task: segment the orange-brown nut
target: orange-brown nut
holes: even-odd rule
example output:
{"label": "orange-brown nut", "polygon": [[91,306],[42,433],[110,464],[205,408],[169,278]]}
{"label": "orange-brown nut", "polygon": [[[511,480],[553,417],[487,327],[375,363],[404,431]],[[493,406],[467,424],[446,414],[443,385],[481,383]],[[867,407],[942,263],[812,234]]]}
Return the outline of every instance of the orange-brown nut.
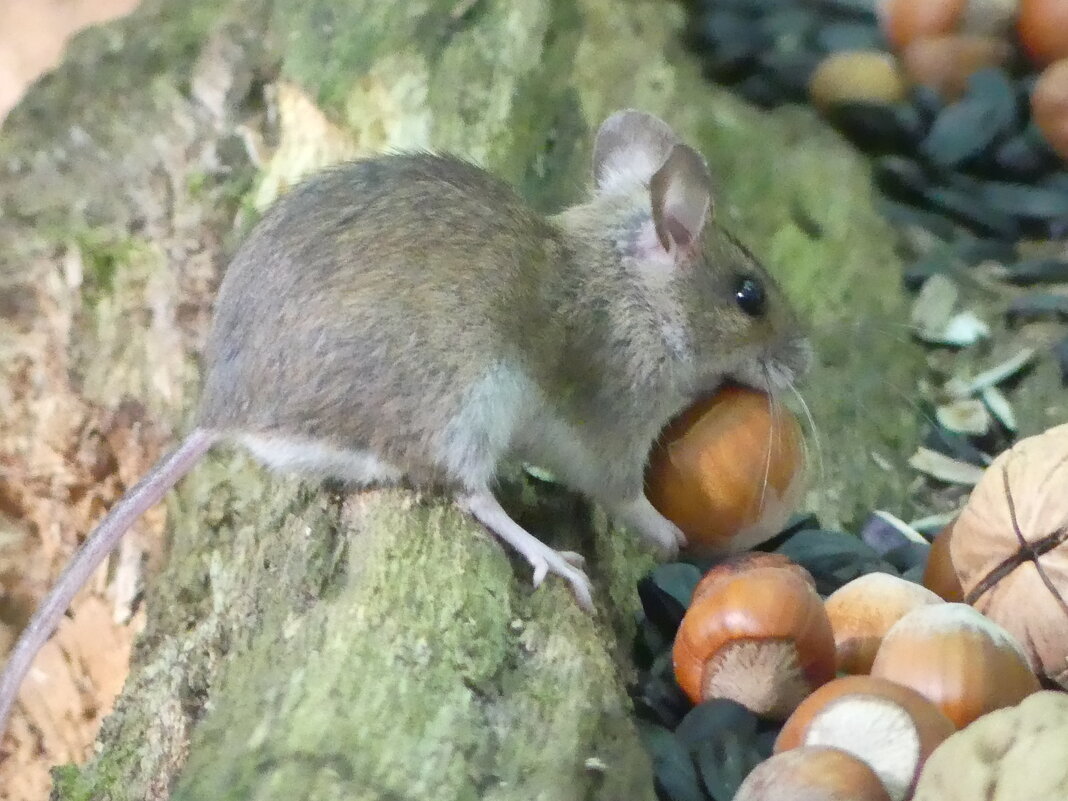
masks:
{"label": "orange-brown nut", "polygon": [[961,22],[968,0],[880,0],[878,7],[881,26],[891,44],[899,51],[917,39],[951,33],[957,30]]}
{"label": "orange-brown nut", "polygon": [[688,610],[680,626],[672,651],[677,682],[695,704],[710,698],[727,698],[742,704],[759,715],[783,720],[809,692],[834,677],[834,643],[830,624],[820,598],[811,585],[791,570],[776,568],[756,568],[721,581]]}
{"label": "orange-brown nut", "polygon": [[749,774],[738,789],[732,801],[782,801],[787,798],[791,801],[891,801],[879,778],[866,763],[838,748],[823,746],[806,746],[775,755],[756,766]]}
{"label": "orange-brown nut", "polygon": [[798,502],[803,488],[803,467],[802,434],[795,416],[764,393],[741,387],[726,387],[681,415],[666,428],[651,455],[646,477],[647,493],[653,505],[687,535],[691,553],[719,553],[743,551],[779,533]]}
{"label": "orange-brown nut", "polygon": [[887,680],[866,676],[847,676],[824,685],[803,701],[787,721],[776,740],[774,752],[779,753],[803,746],[821,745],[842,748],[867,763],[876,773],[894,801],[904,799],[914,786],[924,762],[940,743],[954,733],[955,726],[935,705],[914,690]]}
{"label": "orange-brown nut", "polygon": [[935,593],[944,600],[951,602],[960,602],[964,600],[964,593],[951,559],[950,542],[955,521],[945,527],[934,539],[926,563],[922,581],[923,585]]}
{"label": "orange-brown nut", "polygon": [[927,588],[893,575],[882,573],[872,573],[857,578],[842,586],[826,599],[825,605],[834,633],[837,656],[837,670],[844,673],[865,674],[869,672],[876,653],[887,631],[905,614],[920,605],[942,603],[942,599]]}
{"label": "orange-brown nut", "polygon": [[985,713],[1017,703],[1040,687],[1021,647],[1009,633],[968,605],[951,603],[918,607],[901,618],[887,633],[873,663],[871,676],[887,679],[912,688],[932,701],[959,727],[965,726]]}
{"label": "orange-brown nut", "polygon": [[985,36],[997,38],[1007,38],[1017,20],[1019,0],[879,0],[878,11],[882,27],[888,38],[897,50],[901,50],[919,39],[953,33]]}
{"label": "orange-brown nut", "polygon": [[691,605],[704,598],[716,584],[725,579],[731,578],[747,571],[760,568],[774,568],[791,570],[815,589],[815,580],[805,568],[783,555],[775,553],[766,553],[757,551],[731,555],[705,573],[695,587],[691,601]]}
{"label": "orange-brown nut", "polygon": [[1068,57],[1052,64],[1042,72],[1035,84],[1030,101],[1033,121],[1053,150],[1064,159],[1068,160]]}
{"label": "orange-brown nut", "polygon": [[951,34],[918,39],[912,42],[902,51],[901,58],[905,75],[911,84],[930,87],[948,100],[958,99],[965,91],[969,77],[978,70],[989,67],[999,67],[1007,63],[1012,54],[1012,47],[1005,39],[965,34]]}
{"label": "orange-brown nut", "polygon": [[1020,5],[1017,29],[1020,41],[1034,63],[1043,66],[1068,57],[1068,4],[1062,0],[1020,0]]}

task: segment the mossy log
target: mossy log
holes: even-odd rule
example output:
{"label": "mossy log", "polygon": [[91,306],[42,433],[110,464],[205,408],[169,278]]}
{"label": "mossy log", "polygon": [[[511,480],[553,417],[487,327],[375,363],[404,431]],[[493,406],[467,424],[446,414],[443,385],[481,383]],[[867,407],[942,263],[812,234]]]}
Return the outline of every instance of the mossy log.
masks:
{"label": "mossy log", "polygon": [[[38,85],[8,120],[0,148],[0,275],[6,282],[47,282],[63,274],[62,250],[76,247],[87,269],[79,287],[56,283],[75,308],[70,367],[87,402],[110,407],[129,395],[143,400],[154,419],[180,433],[197,394],[197,357],[226,255],[260,209],[301,174],[331,161],[390,148],[432,148],[463,153],[509,180],[536,206],[555,209],[584,191],[592,132],[607,112],[632,105],[660,114],[706,153],[721,184],[716,213],[776,272],[810,324],[820,361],[805,390],[820,436],[818,481],[809,505],[832,524],[903,496],[903,472],[878,468],[870,453],[899,466],[916,437],[910,412],[886,387],[912,387],[919,356],[893,336],[904,308],[890,233],[875,211],[864,161],[804,108],[759,112],[706,83],[679,43],[684,9],[664,0],[410,0],[148,0],[134,16],[78,37],[61,69]],[[626,691],[638,576],[652,564],[650,557],[582,501],[557,489],[516,484],[511,505],[536,532],[587,555],[600,612],[593,618],[581,613],[558,580],[532,592],[528,570],[444,499],[392,489],[341,496],[327,488],[271,476],[240,454],[221,453],[198,467],[169,502],[171,551],[148,596],[149,619],[126,688],[100,736],[100,752],[87,766],[57,771],[56,799],[523,799],[652,799],[651,767],[640,746]]]}

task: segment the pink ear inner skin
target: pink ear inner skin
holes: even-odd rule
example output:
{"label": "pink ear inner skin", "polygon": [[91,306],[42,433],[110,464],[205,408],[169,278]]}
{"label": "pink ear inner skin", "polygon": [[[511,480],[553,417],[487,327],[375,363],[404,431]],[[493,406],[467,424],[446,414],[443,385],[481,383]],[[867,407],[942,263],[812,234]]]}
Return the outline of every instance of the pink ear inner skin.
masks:
{"label": "pink ear inner skin", "polygon": [[710,194],[711,178],[703,158],[693,149],[685,145],[676,145],[661,168],[654,174],[650,182],[650,196],[657,233],[665,250],[671,251],[671,240],[681,249],[688,250],[699,237],[708,218],[711,202]]}

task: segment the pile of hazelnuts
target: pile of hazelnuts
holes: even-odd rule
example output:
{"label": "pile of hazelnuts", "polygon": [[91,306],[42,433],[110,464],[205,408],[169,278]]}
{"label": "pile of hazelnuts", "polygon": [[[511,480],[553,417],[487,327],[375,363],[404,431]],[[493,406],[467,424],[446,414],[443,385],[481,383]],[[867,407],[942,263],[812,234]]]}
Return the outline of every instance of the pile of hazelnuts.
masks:
{"label": "pile of hazelnuts", "polygon": [[882,0],[878,5],[883,29],[901,59],[906,73],[915,83],[937,87],[947,97],[960,95],[970,73],[987,66],[1000,66],[1010,59],[1009,39],[1014,37],[1039,72],[1031,97],[1032,119],[1052,148],[1064,158],[1068,158],[1068,4],[1061,0]]}
{"label": "pile of hazelnuts", "polygon": [[[728,698],[766,720],[784,722],[774,742],[774,754],[751,771],[738,790],[734,801],[767,801],[786,798],[903,801],[911,796],[926,759],[943,740],[987,713],[1016,704],[1043,687],[1068,689],[1068,487],[1068,424],[1021,441],[994,459],[959,516],[935,539],[921,584],[887,573],[871,573],[852,580],[824,598],[807,570],[779,553],[748,552],[721,559],[698,583],[674,640],[671,652],[676,682],[694,704]],[[730,387],[680,419],[664,439],[650,466],[651,496],[662,512],[682,527],[697,549],[738,551],[774,534],[796,497],[803,464],[800,427],[791,414],[757,391]],[[730,538],[741,531],[741,544]]]}

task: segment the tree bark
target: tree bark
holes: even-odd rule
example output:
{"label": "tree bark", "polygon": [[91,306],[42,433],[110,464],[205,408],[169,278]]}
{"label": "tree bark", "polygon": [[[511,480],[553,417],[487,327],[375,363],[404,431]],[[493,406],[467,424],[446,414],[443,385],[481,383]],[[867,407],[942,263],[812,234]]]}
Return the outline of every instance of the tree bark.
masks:
{"label": "tree bark", "polygon": [[[721,184],[715,213],[767,262],[810,322],[820,361],[805,389],[821,437],[819,481],[808,502],[828,523],[845,522],[904,495],[905,472],[879,469],[870,452],[900,467],[914,439],[912,413],[886,387],[913,387],[920,356],[886,332],[903,320],[898,265],[887,228],[872,208],[870,180],[861,159],[805,109],[758,112],[705,82],[679,43],[683,9],[663,0],[410,0],[149,0],[133,17],[78,37],[62,69],[39,85],[9,119],[1,146],[3,279],[32,285],[63,275],[63,249],[75,247],[88,267],[81,287],[54,289],[76,306],[70,368],[84,402],[111,407],[130,394],[144,401],[154,420],[179,432],[196,397],[196,362],[225,258],[255,215],[298,177],[329,162],[391,148],[429,147],[466,154],[513,183],[539,208],[554,209],[578,197],[587,176],[592,131],[612,109],[633,105],[660,114],[705,152]],[[100,736],[101,751],[87,766],[58,770],[55,799],[229,798],[652,799],[651,769],[638,741],[627,698],[637,579],[653,562],[631,539],[567,492],[515,479],[511,505],[526,523],[556,544],[586,553],[600,611],[594,618],[580,612],[558,580],[532,592],[527,569],[444,499],[393,490],[347,495],[267,474],[241,454],[222,453],[199,465],[168,505],[173,541],[167,567],[148,594],[149,619],[126,688]]]}

